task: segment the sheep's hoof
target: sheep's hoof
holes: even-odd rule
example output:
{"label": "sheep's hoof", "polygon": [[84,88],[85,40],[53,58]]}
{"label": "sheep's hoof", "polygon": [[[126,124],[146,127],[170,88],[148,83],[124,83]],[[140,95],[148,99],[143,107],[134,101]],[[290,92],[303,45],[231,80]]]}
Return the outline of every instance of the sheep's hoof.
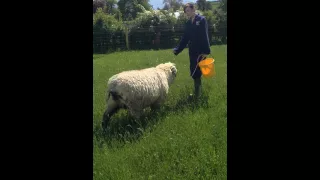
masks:
{"label": "sheep's hoof", "polygon": [[103,129],[106,129],[106,124],[103,120],[102,124],[101,124]]}
{"label": "sheep's hoof", "polygon": [[188,101],[194,101],[195,97],[195,95],[191,94],[189,94],[188,99]]}
{"label": "sheep's hoof", "polygon": [[101,129],[106,130],[108,126],[108,121],[102,121],[102,125],[101,123],[102,127],[103,128]]}
{"label": "sheep's hoof", "polygon": [[107,126],[110,118],[108,114],[106,113],[104,113],[102,120],[102,124],[101,124],[103,129],[105,129]]}
{"label": "sheep's hoof", "polygon": [[154,105],[150,107],[151,111],[151,112],[155,112],[160,110],[160,106],[158,105]]}

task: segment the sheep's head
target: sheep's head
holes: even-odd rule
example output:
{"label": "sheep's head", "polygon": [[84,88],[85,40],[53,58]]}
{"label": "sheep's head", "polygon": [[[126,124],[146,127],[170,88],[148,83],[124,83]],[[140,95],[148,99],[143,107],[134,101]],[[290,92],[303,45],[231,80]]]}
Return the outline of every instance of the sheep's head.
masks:
{"label": "sheep's head", "polygon": [[173,82],[177,75],[177,69],[175,64],[170,62],[166,62],[168,63],[160,64],[157,66],[155,67],[163,70],[166,72],[168,80],[168,83],[171,84]]}

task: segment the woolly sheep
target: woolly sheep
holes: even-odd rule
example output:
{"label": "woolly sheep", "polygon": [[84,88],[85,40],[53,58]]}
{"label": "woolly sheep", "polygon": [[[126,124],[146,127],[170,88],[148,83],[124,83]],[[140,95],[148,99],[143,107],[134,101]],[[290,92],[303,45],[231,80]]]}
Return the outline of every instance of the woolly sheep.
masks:
{"label": "woolly sheep", "polygon": [[162,64],[157,65],[159,66],[144,69],[140,70],[135,70],[125,71],[118,74],[114,75],[110,78],[108,82],[107,97],[107,108],[104,113],[102,123],[103,128],[106,128],[112,115],[114,114],[121,108],[127,109],[130,114],[136,119],[139,119],[143,111],[143,109],[149,107],[153,110],[158,109],[165,100],[169,91],[169,87],[173,82],[177,74],[177,69],[175,64],[170,62]]}

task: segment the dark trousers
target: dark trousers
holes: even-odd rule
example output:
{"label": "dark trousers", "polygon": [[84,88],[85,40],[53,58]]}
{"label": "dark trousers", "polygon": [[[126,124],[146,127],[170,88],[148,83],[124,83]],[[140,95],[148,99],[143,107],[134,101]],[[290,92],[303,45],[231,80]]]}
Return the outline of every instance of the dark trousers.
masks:
{"label": "dark trousers", "polygon": [[192,77],[194,81],[194,86],[195,96],[198,97],[200,96],[201,92],[201,79],[202,73],[199,66],[197,65],[202,59],[202,57],[199,57],[199,54],[189,54],[190,60],[190,74]]}
{"label": "dark trousers", "polygon": [[[190,77],[191,75],[193,79],[197,79],[201,78],[202,74],[202,73],[199,66],[197,66],[198,62],[202,61],[201,60],[201,56],[198,60],[199,54],[189,54],[190,62]],[[193,77],[192,75],[193,73]]]}

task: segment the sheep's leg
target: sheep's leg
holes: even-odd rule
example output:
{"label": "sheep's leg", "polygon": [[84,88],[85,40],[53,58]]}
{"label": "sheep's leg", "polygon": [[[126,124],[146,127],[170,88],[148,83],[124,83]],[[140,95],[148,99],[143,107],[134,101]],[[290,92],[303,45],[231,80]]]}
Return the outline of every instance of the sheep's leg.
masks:
{"label": "sheep's leg", "polygon": [[155,103],[150,106],[152,112],[154,112],[160,109],[161,105],[160,107],[160,103]]}
{"label": "sheep's leg", "polygon": [[164,98],[160,98],[150,106],[150,107],[153,112],[159,110],[161,106],[161,104],[163,104],[165,100],[165,95]]}
{"label": "sheep's leg", "polygon": [[102,127],[105,128],[106,128],[109,123],[111,116],[115,114],[120,108],[121,107],[117,107],[113,109],[109,109],[109,108],[105,111],[103,116]]}
{"label": "sheep's leg", "polygon": [[117,103],[117,102],[112,99],[114,98],[109,98],[107,104],[107,108],[104,113],[103,117],[102,126],[104,128],[106,128],[110,120],[111,116],[115,114],[120,108],[119,103]]}
{"label": "sheep's leg", "polygon": [[135,120],[139,120],[141,116],[142,112],[141,110],[133,109],[134,108],[129,108],[129,113],[130,111],[131,116],[133,116]]}

